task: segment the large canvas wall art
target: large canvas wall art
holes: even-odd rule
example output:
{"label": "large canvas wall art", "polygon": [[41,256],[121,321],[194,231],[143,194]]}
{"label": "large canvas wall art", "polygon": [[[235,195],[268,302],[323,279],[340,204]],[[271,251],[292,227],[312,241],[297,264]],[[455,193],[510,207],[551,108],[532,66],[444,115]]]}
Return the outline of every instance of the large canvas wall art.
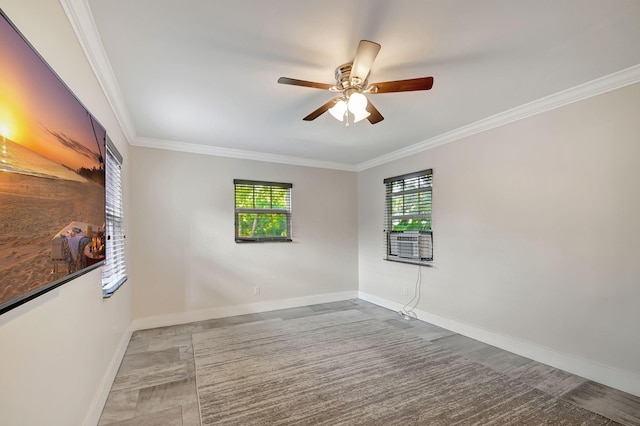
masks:
{"label": "large canvas wall art", "polygon": [[0,10],[0,312],[5,312],[38,296],[104,263],[105,181],[104,163],[106,132],[19,32],[4,13]]}

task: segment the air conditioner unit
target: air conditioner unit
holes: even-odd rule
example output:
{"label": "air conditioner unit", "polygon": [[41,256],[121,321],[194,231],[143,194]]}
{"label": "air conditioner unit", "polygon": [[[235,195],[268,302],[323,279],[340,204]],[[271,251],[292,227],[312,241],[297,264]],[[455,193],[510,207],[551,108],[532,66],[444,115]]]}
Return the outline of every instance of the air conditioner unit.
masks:
{"label": "air conditioner unit", "polygon": [[401,231],[399,232],[390,232],[388,243],[388,253],[390,257],[394,257],[413,260],[433,260],[432,237],[431,231]]}

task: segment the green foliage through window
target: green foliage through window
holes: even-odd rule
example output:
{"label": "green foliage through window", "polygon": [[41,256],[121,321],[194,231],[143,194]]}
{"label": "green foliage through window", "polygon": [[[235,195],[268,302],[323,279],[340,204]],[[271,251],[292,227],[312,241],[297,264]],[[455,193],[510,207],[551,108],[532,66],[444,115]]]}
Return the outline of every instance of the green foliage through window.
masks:
{"label": "green foliage through window", "polygon": [[233,181],[235,186],[235,229],[237,242],[252,241],[291,241],[291,184],[283,183],[237,180]]}
{"label": "green foliage through window", "polygon": [[432,224],[431,216],[432,212],[432,173],[430,169],[426,171],[398,178],[392,178],[385,182],[387,189],[386,198],[387,196],[386,228],[390,231],[397,231],[414,230],[427,231],[431,230]]}
{"label": "green foliage through window", "polygon": [[426,265],[433,261],[432,203],[433,172],[431,168],[421,171],[384,179],[385,191],[384,234],[385,260],[414,264]]}

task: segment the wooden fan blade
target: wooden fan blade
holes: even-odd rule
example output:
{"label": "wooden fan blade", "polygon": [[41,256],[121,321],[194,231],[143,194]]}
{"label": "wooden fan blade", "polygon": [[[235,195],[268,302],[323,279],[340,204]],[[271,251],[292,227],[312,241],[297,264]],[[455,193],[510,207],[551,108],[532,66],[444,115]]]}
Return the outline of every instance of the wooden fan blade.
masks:
{"label": "wooden fan blade", "polygon": [[384,120],[384,118],[376,108],[370,101],[368,101],[366,109],[371,114],[367,117],[368,121],[372,124],[375,124],[383,120]]}
{"label": "wooden fan blade", "polygon": [[329,101],[311,113],[302,119],[305,121],[310,121],[314,120],[324,113],[330,108],[334,105],[339,98],[334,98]]}
{"label": "wooden fan blade", "polygon": [[385,82],[370,84],[369,87],[377,86],[377,90],[371,90],[371,94],[399,92],[411,91],[430,90],[433,85],[433,77],[425,77],[421,78],[418,78]]}
{"label": "wooden fan blade", "polygon": [[281,77],[278,79],[278,83],[306,87],[315,88],[319,89],[328,90],[333,86],[329,84],[321,83],[295,79],[285,77]]}
{"label": "wooden fan blade", "polygon": [[352,68],[350,73],[350,77],[352,80],[356,78],[363,82],[367,79],[374,61],[381,47],[380,44],[366,40],[361,40],[352,64]]}

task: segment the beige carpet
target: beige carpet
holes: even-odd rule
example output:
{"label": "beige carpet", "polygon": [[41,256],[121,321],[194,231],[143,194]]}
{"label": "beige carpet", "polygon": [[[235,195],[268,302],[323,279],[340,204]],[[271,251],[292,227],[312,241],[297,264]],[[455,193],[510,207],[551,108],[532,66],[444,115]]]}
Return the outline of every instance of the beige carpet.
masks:
{"label": "beige carpet", "polygon": [[480,425],[607,425],[609,420],[546,394],[525,384],[461,357],[379,320],[372,319],[360,311],[350,310],[288,320],[272,320],[219,328],[192,335],[202,425]]}

